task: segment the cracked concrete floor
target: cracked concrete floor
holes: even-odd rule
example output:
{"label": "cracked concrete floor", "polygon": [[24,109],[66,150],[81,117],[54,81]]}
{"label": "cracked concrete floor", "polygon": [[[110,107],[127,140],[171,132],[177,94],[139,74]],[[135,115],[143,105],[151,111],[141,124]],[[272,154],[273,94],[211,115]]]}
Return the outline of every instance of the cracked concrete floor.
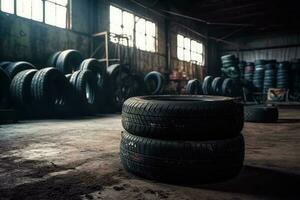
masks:
{"label": "cracked concrete floor", "polygon": [[280,121],[275,124],[264,124],[246,123],[243,132],[246,142],[246,155],[244,168],[237,178],[226,182],[206,185],[174,185],[141,179],[125,172],[122,167],[119,160],[119,148],[121,125],[121,115],[108,115],[82,119],[22,121],[16,124],[0,125],[0,199],[32,200],[41,199],[49,200],[64,199],[183,199],[227,200],[252,199],[300,199],[299,187],[300,183],[300,137],[300,110],[285,109],[280,111]]}

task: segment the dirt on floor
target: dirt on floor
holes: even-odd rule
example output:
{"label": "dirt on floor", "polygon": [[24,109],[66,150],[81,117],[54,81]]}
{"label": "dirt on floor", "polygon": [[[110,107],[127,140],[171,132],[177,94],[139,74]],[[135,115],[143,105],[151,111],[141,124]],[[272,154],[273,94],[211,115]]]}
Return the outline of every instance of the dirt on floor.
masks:
{"label": "dirt on floor", "polygon": [[264,199],[300,199],[300,145],[300,110],[285,109],[280,111],[280,119],[278,123],[266,124],[246,123],[243,132],[246,143],[246,150],[245,165],[239,176],[226,182],[204,185],[175,185],[142,179],[127,173],[121,166],[119,158],[119,151],[120,133],[122,129],[120,115],[107,115],[81,119],[22,121],[16,124],[0,125],[0,199],[30,200],[43,199],[47,200],[68,199],[109,199],[177,199],[190,200],[194,199],[215,200]]}

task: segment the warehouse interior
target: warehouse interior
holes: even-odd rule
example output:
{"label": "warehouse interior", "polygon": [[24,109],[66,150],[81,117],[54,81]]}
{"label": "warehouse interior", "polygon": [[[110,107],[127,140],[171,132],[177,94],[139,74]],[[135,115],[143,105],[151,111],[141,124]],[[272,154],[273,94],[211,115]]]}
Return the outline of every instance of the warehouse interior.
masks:
{"label": "warehouse interior", "polygon": [[75,199],[183,199],[187,200],[198,199],[212,200],[217,199],[300,199],[300,169],[300,118],[300,15],[297,1],[245,0],[93,0],[0,0],[0,200],[16,199]]}

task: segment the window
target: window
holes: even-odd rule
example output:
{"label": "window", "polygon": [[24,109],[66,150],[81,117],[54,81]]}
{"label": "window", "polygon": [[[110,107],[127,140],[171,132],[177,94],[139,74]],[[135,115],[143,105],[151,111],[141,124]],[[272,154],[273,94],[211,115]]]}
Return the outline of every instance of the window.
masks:
{"label": "window", "polygon": [[1,10],[1,11],[6,12],[12,14],[14,14],[14,1],[12,0],[0,0],[1,4],[0,3],[1,7],[0,6]]}
{"label": "window", "polygon": [[23,17],[34,20],[42,22],[43,20],[43,1],[41,0],[19,0],[15,3],[17,3],[17,15]]}
{"label": "window", "polygon": [[194,61],[199,65],[203,65],[204,63],[204,59],[203,44],[201,43],[179,34],[177,36],[177,56],[179,60],[188,61],[186,62]]}
{"label": "window", "polygon": [[[16,0],[18,1],[10,0],[0,0],[1,4],[1,11],[16,15],[37,21],[63,28],[67,28],[67,24],[68,6],[69,0]],[[14,12],[16,8],[16,13]],[[45,10],[45,13],[42,12]],[[16,1],[16,6],[15,4]]]}
{"label": "window", "polygon": [[156,28],[154,23],[145,19],[134,15],[128,12],[122,10],[113,6],[110,6],[110,31],[112,34],[111,41],[115,43],[119,43],[123,45],[127,45],[126,39],[119,39],[115,36],[121,35],[125,36],[129,38],[129,46],[131,47],[134,45],[139,49],[146,51],[155,52],[156,50]]}
{"label": "window", "polygon": [[64,28],[66,28],[67,24],[67,10],[68,0],[46,0],[45,3],[45,23],[48,24],[59,27]]}

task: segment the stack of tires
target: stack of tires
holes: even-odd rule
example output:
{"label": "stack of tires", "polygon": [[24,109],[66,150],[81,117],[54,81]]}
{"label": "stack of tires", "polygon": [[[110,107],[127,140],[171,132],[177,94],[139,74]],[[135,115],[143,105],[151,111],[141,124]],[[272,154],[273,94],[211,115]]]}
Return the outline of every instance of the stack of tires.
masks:
{"label": "stack of tires", "polygon": [[240,77],[240,72],[239,70],[237,58],[233,55],[225,55],[221,57],[222,64],[222,68],[221,68],[223,76],[223,77],[236,78]]}
{"label": "stack of tires", "polygon": [[267,93],[269,88],[275,88],[276,86],[276,61],[270,61],[269,63],[265,65],[264,81],[263,83],[264,85],[263,90],[266,94]]}
{"label": "stack of tires", "polygon": [[289,73],[290,63],[288,62],[280,62],[277,67],[277,72],[276,76],[277,80],[277,88],[285,89],[289,89],[289,80],[290,82]]}
{"label": "stack of tires", "polygon": [[264,70],[265,60],[256,60],[255,63],[255,69],[253,79],[253,84],[256,92],[263,92],[264,76]]}
{"label": "stack of tires", "polygon": [[249,82],[253,82],[254,71],[255,71],[254,63],[250,62],[247,62],[247,63],[244,70],[244,79]]}
{"label": "stack of tires", "polygon": [[300,97],[300,59],[294,59],[293,61],[292,59],[291,66],[292,82],[292,89],[291,93],[296,97]]}
{"label": "stack of tires", "polygon": [[235,177],[240,171],[243,165],[244,155],[244,141],[241,131],[243,127],[243,106],[235,102],[232,98],[212,96],[146,96],[130,98],[124,103],[122,111],[122,124],[125,130],[122,133],[122,137],[120,147],[120,156],[122,164],[127,171],[142,177],[157,180],[171,182],[191,182],[204,183],[229,179]]}

